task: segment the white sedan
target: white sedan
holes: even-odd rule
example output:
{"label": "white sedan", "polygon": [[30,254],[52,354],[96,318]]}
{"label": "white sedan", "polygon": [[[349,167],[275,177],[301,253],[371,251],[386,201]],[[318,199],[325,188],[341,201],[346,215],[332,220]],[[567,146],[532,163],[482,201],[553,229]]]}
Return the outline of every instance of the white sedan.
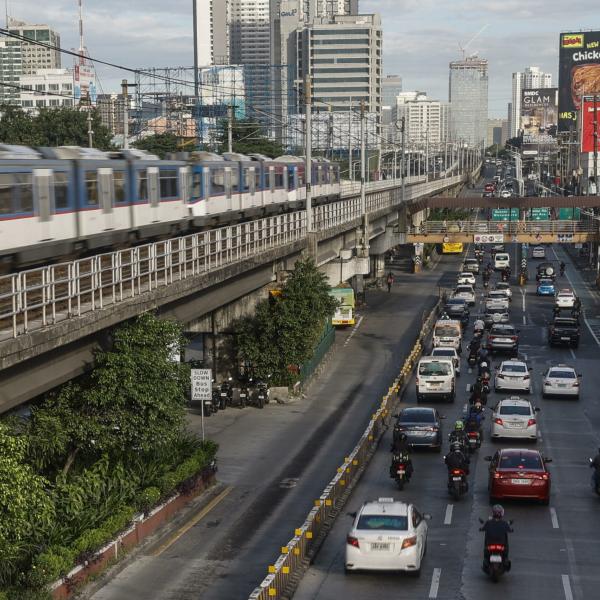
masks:
{"label": "white sedan", "polygon": [[531,393],[531,377],[526,363],[518,360],[507,360],[502,362],[497,371],[495,379],[495,392],[506,390],[513,391],[523,391],[527,393]]}
{"label": "white sedan", "polygon": [[543,379],[543,387],[542,392],[544,398],[550,396],[569,396],[579,400],[580,394],[580,377],[573,367],[562,364],[548,368]]}
{"label": "white sedan", "polygon": [[572,290],[564,289],[559,291],[556,297],[555,303],[558,308],[573,308],[575,304],[576,297]]}
{"label": "white sedan", "polygon": [[346,539],[345,568],[346,572],[360,570],[397,571],[408,571],[419,575],[426,547],[428,526],[426,521],[430,519],[430,515],[420,513],[414,505],[388,498],[380,498],[376,501],[366,502],[356,514],[353,525]]}
{"label": "white sedan", "polygon": [[509,309],[509,299],[506,294],[502,291],[498,290],[493,290],[488,293],[485,302],[485,306],[486,310],[503,309]]}
{"label": "white sedan", "polygon": [[532,250],[532,258],[539,259],[544,259],[546,258],[546,254],[545,249],[543,246],[535,246]]}
{"label": "white sedan", "polygon": [[475,293],[473,287],[470,285],[458,285],[453,295],[454,298],[461,298],[465,300],[470,306],[475,306]]}
{"label": "white sedan", "polygon": [[510,301],[512,298],[512,291],[510,288],[510,284],[507,282],[498,282],[495,286],[494,291],[501,292],[506,295],[506,296]]}
{"label": "white sedan", "polygon": [[463,272],[458,275],[457,285],[468,285],[475,286],[476,282],[476,278],[472,272]]}
{"label": "white sedan", "polygon": [[494,409],[492,419],[491,432],[492,438],[513,438],[528,439],[533,441],[537,440],[537,424],[536,413],[539,409],[533,407],[530,401],[514,396],[509,398],[501,400]]}
{"label": "white sedan", "polygon": [[502,190],[500,194],[502,198],[510,198],[512,195],[511,191],[506,189],[504,190]]}

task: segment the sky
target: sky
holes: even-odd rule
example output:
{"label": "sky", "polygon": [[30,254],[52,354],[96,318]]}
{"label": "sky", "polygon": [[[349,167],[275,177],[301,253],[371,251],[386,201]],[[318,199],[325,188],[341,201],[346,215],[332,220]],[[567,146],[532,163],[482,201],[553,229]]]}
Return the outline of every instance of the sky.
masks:
{"label": "sky", "polygon": [[[361,13],[378,12],[382,17],[384,36],[384,73],[401,75],[404,90],[420,90],[441,101],[448,100],[448,63],[462,57],[461,46],[470,54],[475,53],[489,60],[489,114],[491,118],[505,118],[511,93],[511,74],[528,66],[539,66],[543,71],[552,73],[555,86],[558,69],[558,35],[561,30],[600,29],[600,0],[359,0]],[[193,45],[190,0],[84,0],[84,37],[90,55],[118,64],[133,67],[191,66],[193,62]],[[48,23],[61,34],[63,48],[78,48],[78,16],[77,0],[8,0],[10,16],[31,23]],[[103,91],[117,91],[121,79],[134,77],[123,71],[102,67],[98,69]],[[65,57],[65,66],[70,66],[70,57]]]}

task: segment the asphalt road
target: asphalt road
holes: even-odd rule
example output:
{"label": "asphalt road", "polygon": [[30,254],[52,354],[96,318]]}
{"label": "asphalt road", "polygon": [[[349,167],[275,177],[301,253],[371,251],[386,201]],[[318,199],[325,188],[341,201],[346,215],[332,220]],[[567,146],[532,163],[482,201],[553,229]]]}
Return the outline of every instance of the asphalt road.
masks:
{"label": "asphalt road", "polygon": [[[389,476],[391,429],[387,433],[361,482],[354,491],[346,511],[356,511],[364,501],[390,496],[412,502],[422,511],[431,513],[433,518],[429,523],[428,549],[420,578],[400,574],[344,574],[345,537],[353,520],[349,516],[340,517],[295,595],[293,600],[370,600],[374,598],[462,600],[593,600],[600,597],[600,499],[592,492],[587,458],[595,454],[600,443],[600,360],[600,331],[595,331],[600,311],[599,294],[586,286],[561,247],[549,249],[550,258],[567,262],[567,277],[557,280],[563,286],[571,284],[584,301],[585,316],[580,347],[575,350],[547,347],[546,327],[551,318],[552,298],[538,298],[535,294],[535,260],[529,262],[530,282],[522,292],[513,282],[512,322],[520,328],[520,353],[525,355],[533,368],[534,389],[531,398],[539,408],[539,438],[535,446],[554,461],[550,465],[552,488],[550,507],[528,502],[504,502],[507,517],[515,520],[515,532],[510,539],[512,570],[496,585],[481,571],[483,536],[478,530],[478,517],[486,518],[490,510],[487,487],[487,463],[482,459],[501,447],[520,447],[520,442],[493,442],[489,441],[490,412],[485,423],[486,439],[472,461],[469,494],[456,503],[448,496],[443,455],[420,451],[413,454],[415,473],[407,487],[400,493]],[[582,375],[582,400],[541,399],[541,375],[550,364],[571,363]],[[434,404],[446,416],[445,435],[449,431],[467,399],[466,384],[475,381],[463,357],[463,374],[459,381],[460,394],[454,404]],[[412,383],[403,401],[406,407],[417,403]],[[487,406],[503,396],[492,392]]]}
{"label": "asphalt road", "polygon": [[[264,410],[231,408],[207,420],[207,435],[220,444],[218,478],[230,488],[227,495],[202,519],[168,547],[150,548],[92,596],[93,600],[193,600],[230,600],[246,598],[266,574],[267,567],[279,554],[280,547],[291,539],[295,527],[301,525],[313,504],[362,433],[371,415],[412,347],[421,323],[422,314],[428,312],[437,299],[438,287],[451,284],[459,265],[458,257],[443,257],[436,269],[417,275],[398,273],[392,291],[367,291],[367,304],[354,329],[342,332],[336,338],[337,349],[321,378],[312,385],[307,398],[287,405],[268,405]],[[192,423],[197,429],[200,423],[197,417]]]}

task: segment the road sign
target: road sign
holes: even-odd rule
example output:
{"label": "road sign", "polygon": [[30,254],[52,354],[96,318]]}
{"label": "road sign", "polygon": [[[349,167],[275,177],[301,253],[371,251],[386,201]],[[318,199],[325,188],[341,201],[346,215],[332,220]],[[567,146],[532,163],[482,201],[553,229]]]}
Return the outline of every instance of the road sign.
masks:
{"label": "road sign", "polygon": [[536,221],[549,220],[549,208],[544,208],[536,207],[530,209],[530,219]]}
{"label": "road sign", "polygon": [[510,209],[506,208],[500,208],[498,209],[492,209],[492,221],[519,221],[519,208],[513,208]]}
{"label": "road sign", "polygon": [[474,243],[484,244],[489,243],[504,243],[504,234],[474,234]]}
{"label": "road sign", "polygon": [[197,401],[212,400],[212,373],[210,369],[191,369],[191,391],[192,401]]}
{"label": "road sign", "polygon": [[572,242],[573,240],[573,234],[558,234],[558,241],[559,243],[563,243]]}

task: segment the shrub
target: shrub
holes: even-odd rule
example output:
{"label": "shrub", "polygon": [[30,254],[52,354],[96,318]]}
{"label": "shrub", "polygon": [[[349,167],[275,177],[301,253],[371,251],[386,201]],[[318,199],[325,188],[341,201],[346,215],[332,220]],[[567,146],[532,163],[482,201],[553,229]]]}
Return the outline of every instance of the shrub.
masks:
{"label": "shrub", "polygon": [[115,514],[105,521],[102,527],[107,533],[110,533],[110,538],[114,537],[128,527],[132,520],[136,510],[132,507],[126,506],[117,511]]}
{"label": "shrub", "polygon": [[161,492],[162,497],[166,497],[174,492],[179,482],[177,479],[175,472],[171,472],[166,473],[161,476],[157,483],[159,488]]}
{"label": "shrub", "polygon": [[27,579],[30,586],[34,588],[40,588],[47,584],[52,582],[67,574],[74,565],[75,559],[75,552],[71,549],[61,546],[53,546],[34,558]]}
{"label": "shrub", "polygon": [[147,514],[159,501],[161,497],[161,491],[159,488],[151,486],[146,488],[139,493],[136,498],[136,504],[137,508]]}
{"label": "shrub", "polygon": [[85,531],[75,542],[74,547],[77,552],[79,557],[84,554],[95,552],[111,538],[111,534],[102,528],[96,528]]}

